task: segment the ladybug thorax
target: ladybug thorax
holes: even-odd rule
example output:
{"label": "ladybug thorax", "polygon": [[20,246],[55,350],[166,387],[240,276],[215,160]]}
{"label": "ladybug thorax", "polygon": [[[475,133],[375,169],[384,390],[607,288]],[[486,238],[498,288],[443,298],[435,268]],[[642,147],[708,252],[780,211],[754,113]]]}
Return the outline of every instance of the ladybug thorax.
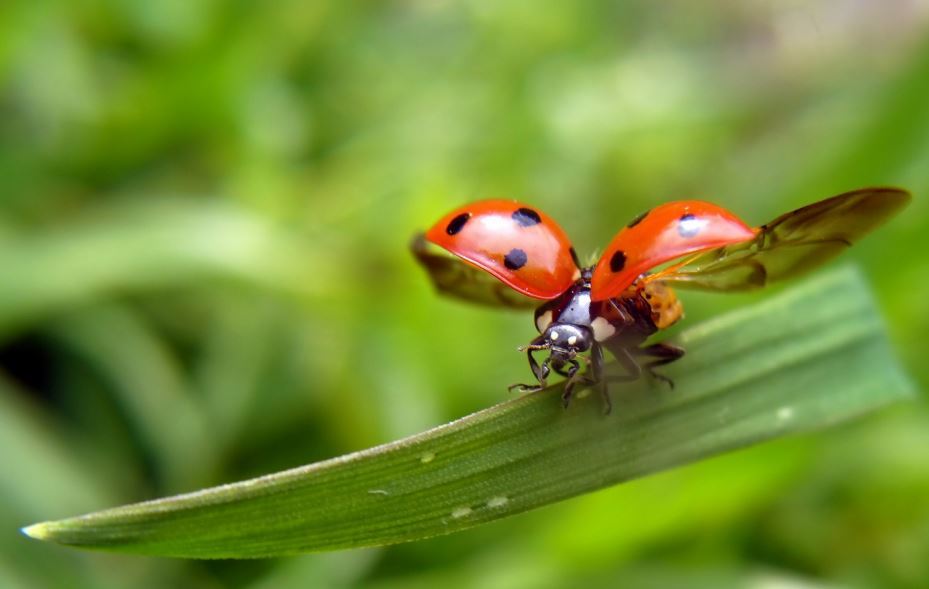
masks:
{"label": "ladybug thorax", "polygon": [[605,301],[591,301],[590,269],[584,269],[581,278],[559,297],[546,303],[537,309],[535,315],[535,324],[547,343],[555,347],[581,348],[576,351],[585,351],[594,342],[602,342],[621,335],[643,339],[657,330],[665,328],[681,317],[682,311],[673,291],[660,283],[648,283],[644,287],[632,286],[624,296]]}
{"label": "ladybug thorax", "polygon": [[546,303],[537,309],[535,315],[535,324],[547,343],[554,349],[575,353],[589,350],[594,340],[591,325],[591,307],[589,278],[583,276],[559,297]]}

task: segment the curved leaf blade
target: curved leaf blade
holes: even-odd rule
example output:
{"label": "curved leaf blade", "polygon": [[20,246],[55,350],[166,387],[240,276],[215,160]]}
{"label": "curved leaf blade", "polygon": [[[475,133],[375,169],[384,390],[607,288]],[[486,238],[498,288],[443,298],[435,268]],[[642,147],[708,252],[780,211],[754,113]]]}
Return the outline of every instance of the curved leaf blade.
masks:
{"label": "curved leaf blade", "polygon": [[576,400],[568,410],[561,409],[558,387],[506,402],[426,432],[374,448],[268,476],[193,493],[105,510],[80,517],[32,525],[23,531],[33,537],[79,547],[187,558],[252,558],[396,543],[449,533],[770,438],[815,429],[855,416],[909,396],[911,387],[890,352],[867,287],[854,271],[843,270],[826,274],[762,302],[693,327],[679,337],[689,354],[666,372],[678,381],[675,391],[645,381],[613,390],[615,413],[605,417],[595,396]]}

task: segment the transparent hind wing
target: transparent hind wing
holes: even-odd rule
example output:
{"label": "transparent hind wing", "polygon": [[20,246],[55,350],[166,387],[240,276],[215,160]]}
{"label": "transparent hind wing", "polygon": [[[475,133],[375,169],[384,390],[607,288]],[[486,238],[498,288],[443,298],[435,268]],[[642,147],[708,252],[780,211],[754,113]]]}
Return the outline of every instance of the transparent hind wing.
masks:
{"label": "transparent hind wing", "polygon": [[645,280],[658,279],[677,287],[716,291],[730,291],[749,290],[763,287],[770,283],[801,275],[827,262],[901,210],[911,199],[909,192],[896,188],[877,187],[851,191],[792,211],[759,228],[756,237],[748,241],[720,247],[693,258],[685,264],[666,272],[658,272]]}
{"label": "transparent hind wing", "polygon": [[533,309],[539,306],[543,301],[522,294],[508,286],[486,271],[470,264],[457,257],[429,244],[421,233],[413,237],[410,247],[413,254],[426,271],[437,291],[446,296],[470,302],[493,307],[517,309]]}

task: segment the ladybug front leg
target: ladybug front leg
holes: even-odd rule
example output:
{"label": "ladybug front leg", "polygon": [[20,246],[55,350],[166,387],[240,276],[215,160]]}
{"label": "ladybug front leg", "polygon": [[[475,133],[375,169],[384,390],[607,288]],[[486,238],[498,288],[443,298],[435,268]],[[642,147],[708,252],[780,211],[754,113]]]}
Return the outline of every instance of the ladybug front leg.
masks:
{"label": "ladybug front leg", "polygon": [[550,373],[550,367],[549,365],[551,358],[546,358],[540,365],[533,356],[533,352],[541,350],[548,350],[550,345],[546,344],[543,336],[538,336],[528,345],[519,349],[527,351],[528,362],[532,371],[538,382],[537,386],[519,383],[508,386],[508,391],[527,392],[536,392],[543,389],[547,386],[547,378]]}
{"label": "ladybug front leg", "polygon": [[609,414],[612,409],[611,400],[608,393],[606,380],[602,377],[604,359],[602,347],[595,342],[591,347],[590,358],[580,357],[590,365],[588,371],[578,376],[579,364],[573,360],[567,375],[568,377],[562,397],[564,406],[567,407],[575,389],[578,386],[584,387],[596,385],[603,401],[604,414]]}
{"label": "ladybug front leg", "polygon": [[578,377],[580,366],[579,361],[572,359],[567,362],[569,366],[565,374],[567,379],[564,385],[562,396],[563,407],[568,408],[575,387],[579,384],[583,386],[590,383],[586,381],[585,375]]}
{"label": "ladybug front leg", "polygon": [[609,394],[607,381],[603,376],[603,367],[604,359],[602,347],[598,344],[594,343],[591,350],[591,366],[590,370],[594,381],[592,384],[596,384],[602,400],[604,414],[609,415],[612,410],[612,405],[611,398]]}

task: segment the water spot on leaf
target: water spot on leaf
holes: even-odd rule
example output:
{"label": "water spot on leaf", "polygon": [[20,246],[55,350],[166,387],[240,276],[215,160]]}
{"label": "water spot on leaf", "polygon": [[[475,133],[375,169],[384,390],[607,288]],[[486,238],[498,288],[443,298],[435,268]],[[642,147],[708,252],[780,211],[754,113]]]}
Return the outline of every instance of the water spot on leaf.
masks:
{"label": "water spot on leaf", "polygon": [[509,498],[505,496],[495,496],[488,500],[486,504],[487,508],[499,508],[505,506],[509,502]]}

